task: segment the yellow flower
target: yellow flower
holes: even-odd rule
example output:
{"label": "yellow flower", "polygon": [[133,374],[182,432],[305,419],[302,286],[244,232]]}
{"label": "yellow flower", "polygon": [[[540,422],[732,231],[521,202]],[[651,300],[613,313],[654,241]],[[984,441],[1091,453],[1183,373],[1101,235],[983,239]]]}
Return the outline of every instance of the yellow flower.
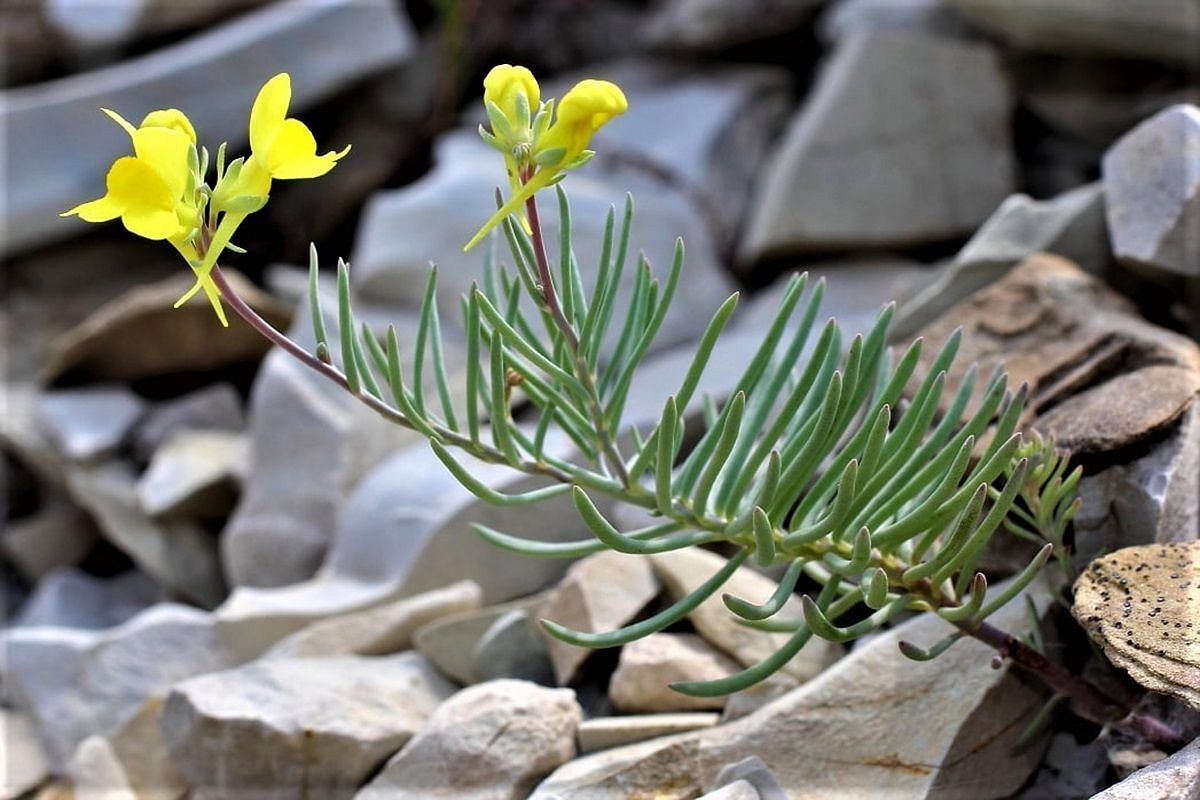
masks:
{"label": "yellow flower", "polygon": [[519,120],[518,105],[518,95],[524,95],[525,117],[538,107],[540,99],[540,87],[531,72],[525,67],[503,64],[492,68],[484,80],[484,102],[495,104],[509,120]]}
{"label": "yellow flower", "polygon": [[[625,112],[629,104],[620,88],[608,81],[588,79],[578,83],[563,96],[556,109],[554,122],[540,136],[535,123],[530,151],[523,154],[514,150],[511,154],[515,167],[509,166],[510,176],[514,171],[528,178],[519,186],[514,182],[512,195],[469,241],[463,250],[470,250],[507,216],[520,211],[524,203],[539,190],[554,183],[566,171],[585,163],[590,154],[586,149],[593,135],[612,118]],[[512,91],[512,86],[520,83],[511,73],[502,86]],[[495,131],[489,138],[503,148],[504,143]],[[507,167],[510,157],[509,151],[504,150]]]}

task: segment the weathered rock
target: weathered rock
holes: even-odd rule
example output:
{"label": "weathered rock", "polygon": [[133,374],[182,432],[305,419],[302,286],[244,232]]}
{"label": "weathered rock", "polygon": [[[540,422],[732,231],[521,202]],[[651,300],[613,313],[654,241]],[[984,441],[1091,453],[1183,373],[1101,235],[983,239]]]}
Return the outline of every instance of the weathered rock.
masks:
{"label": "weathered rock", "polygon": [[[152,109],[170,106],[186,93],[186,113],[204,125],[204,140],[211,145],[226,139],[234,149],[247,141],[246,113],[265,77],[286,69],[292,75],[294,109],[302,109],[363,77],[412,56],[414,36],[399,6],[379,0],[343,0],[314,4],[306,0],[287,0],[244,15],[180,43],[111,66],[51,82],[6,91],[0,110],[0,127],[9,132],[9,184],[22,190],[11,204],[0,251],[6,252],[73,235],[82,229],[80,221],[57,218],[57,213],[101,192],[104,174],[115,155],[128,152],[128,136],[95,110],[102,104],[137,120]],[[51,170],[45,153],[58,155]]]}
{"label": "weathered rock", "polygon": [[742,260],[752,263],[765,257],[803,251],[894,246],[942,240],[972,231],[1013,190],[1013,162],[1008,133],[1009,101],[1007,85],[989,46],[899,33],[867,33],[854,36],[837,49],[761,178],[741,248]]}
{"label": "weathered rock", "polygon": [[506,678],[525,680],[541,685],[555,686],[554,670],[546,648],[547,644],[540,631],[537,622],[531,616],[528,609],[512,609],[496,619],[477,641],[471,653],[474,673],[482,682]]}
{"label": "weathered rock", "polygon": [[734,782],[748,782],[763,800],[788,800],[788,796],[775,776],[761,759],[756,756],[751,756],[727,765],[718,772],[713,787],[719,786]]}
{"label": "weathered rock", "polygon": [[1092,797],[1104,788],[1108,759],[1103,744],[1095,741],[1082,744],[1077,743],[1073,735],[1068,733],[1056,733],[1052,738],[1042,765],[1035,776],[1033,784],[1016,795],[1016,800],[1057,800],[1068,797]]}
{"label": "weathered rock", "polygon": [[177,432],[193,430],[240,432],[246,427],[241,398],[235,387],[228,383],[217,383],[162,403],[151,408],[136,427],[132,437],[135,456],[142,462],[149,462],[154,453]]}
{"label": "weathered rock", "polygon": [[[537,616],[579,631],[598,632],[616,629],[630,622],[661,590],[647,559],[604,550],[572,565],[563,579],[548,595],[536,612]],[[546,634],[547,647],[559,685],[567,685],[592,651],[565,643]]]}
{"label": "weathered rock", "polygon": [[673,691],[668,684],[685,681],[705,681],[722,679],[740,670],[738,664],[706,642],[702,637],[692,634],[656,633],[625,645],[621,650],[619,662],[609,684],[609,696],[617,709],[624,712],[643,713],[720,709],[724,706],[725,697],[694,697]]}
{"label": "weathered rock", "polygon": [[459,683],[467,685],[481,682],[474,655],[481,639],[497,621],[514,611],[528,611],[538,606],[544,599],[544,595],[536,595],[507,603],[490,606],[479,610],[457,613],[427,624],[418,629],[414,636],[414,646],[434,664],[439,670]]}
{"label": "weathered rock", "polygon": [[1095,795],[1091,800],[1193,800],[1200,795],[1200,739],[1167,758],[1138,771],[1119,783]]}
{"label": "weathered rock", "polygon": [[1195,709],[1200,710],[1200,619],[1195,612],[1200,605],[1200,541],[1127,547],[1094,560],[1076,581],[1072,613],[1112,662],[1149,689],[1174,696]]}
{"label": "weathered rock", "polygon": [[669,735],[703,729],[718,724],[720,714],[708,712],[681,712],[671,713],[630,715],[592,718],[580,723],[577,734],[579,751],[583,754]]}
{"label": "weathered rock", "polygon": [[70,770],[74,783],[74,793],[76,800],[139,800],[132,788],[122,766],[107,740],[103,736],[93,735],[83,740],[75,751],[70,764]]}
{"label": "weathered rock", "polygon": [[150,608],[114,629],[98,632],[46,627],[9,629],[1,642],[6,656],[4,684],[19,708],[24,709],[39,727],[51,769],[60,773],[82,739],[92,734],[106,736],[114,733],[132,718],[149,698],[167,691],[175,682],[197,674],[225,668],[234,660],[216,639],[209,614],[185,606],[162,604]]}
{"label": "weathered rock", "polygon": [[1092,274],[1102,275],[1111,258],[1108,245],[1103,188],[1098,182],[1067,191],[1051,200],[1039,201],[1020,193],[1006,199],[950,263],[909,301],[900,305],[892,334],[894,338],[908,337],[972,293],[1000,279],[1016,264],[1038,252],[1053,253],[1074,261]]}
{"label": "weathered rock", "polygon": [[970,29],[961,16],[944,0],[840,0],[829,6],[818,21],[818,33],[827,44],[834,45],[857,33],[865,31],[904,31],[956,39],[972,38]]}
{"label": "weathered rock", "polygon": [[42,14],[52,31],[77,52],[87,53],[99,48],[118,47],[144,37],[150,37],[192,27],[217,19],[246,11],[265,0],[208,0],[198,3],[176,3],[169,0],[117,0],[98,5],[81,0],[46,0],[42,4]]}
{"label": "weathered rock", "polygon": [[6,558],[30,581],[37,581],[52,570],[77,563],[84,557],[97,541],[96,526],[82,509],[67,500],[55,497],[43,508],[29,516],[7,521],[5,530],[0,538],[0,546]]}
{"label": "weathered rock", "polygon": [[71,567],[63,567],[46,574],[36,585],[30,597],[10,624],[15,627],[53,626],[94,630],[115,627],[161,599],[161,589],[143,573],[130,571],[114,578],[104,579],[92,576]]}
{"label": "weathered rock", "polygon": [[4,708],[0,708],[0,778],[0,797],[13,798],[22,796],[42,782],[49,773],[35,727],[26,715]]}
{"label": "weathered rock", "polygon": [[701,800],[761,800],[761,796],[752,784],[743,780],[739,780],[702,795]]}
{"label": "weathered rock", "polygon": [[985,376],[1003,361],[1012,388],[1027,383],[1029,395],[1024,422],[1055,439],[1058,445],[1078,455],[1116,455],[1175,425],[1189,408],[1200,385],[1200,348],[1184,337],[1148,324],[1135,314],[1130,304],[1097,280],[1061,258],[1040,253],[1025,260],[1002,279],[955,306],[921,332],[927,343],[920,362],[927,368],[937,350],[955,328],[963,328],[963,340],[942,398],[945,406],[971,363]]}
{"label": "weathered rock", "polygon": [[123,385],[58,390],[47,392],[38,399],[37,410],[43,430],[64,456],[76,461],[94,461],[114,453],[123,443],[135,423],[145,410],[146,402]]}
{"label": "weathered rock", "polygon": [[1200,34],[1200,10],[1185,0],[1153,0],[1132,4],[1111,0],[1086,0],[1066,2],[1059,0],[949,0],[952,5],[974,25],[1004,38],[1021,47],[1061,55],[1076,53],[1170,61],[1178,63],[1197,63],[1200,59],[1195,43]]}
{"label": "weathered rock", "polygon": [[[621,798],[638,795],[681,800],[699,795],[724,765],[752,755],[760,758],[791,798],[817,798],[840,794],[871,794],[893,798],[969,797],[982,799],[1006,797],[1018,788],[1039,762],[1040,747],[1015,752],[1012,746],[1026,719],[1042,704],[1040,693],[1020,682],[1008,666],[991,670],[988,647],[970,640],[956,645],[937,659],[926,662],[909,662],[896,648],[901,638],[926,647],[952,630],[940,619],[926,614],[892,629],[810,682],[743,719],[717,727],[592,754],[564,765],[539,786],[530,800],[549,800],[556,797]],[[995,624],[1018,635],[1028,626],[1028,609],[1018,600],[998,612]],[[1049,594],[1040,590],[1034,595],[1040,610],[1050,606]],[[978,781],[981,773],[990,776],[985,785]]]}
{"label": "weathered rock", "polygon": [[[1108,219],[1115,255],[1126,263],[1158,273],[1182,275],[1200,280],[1200,169],[1196,167],[1200,144],[1200,108],[1193,105],[1176,105],[1157,114],[1130,131],[1106,153],[1103,162],[1104,189],[1107,200]],[[1200,37],[1200,9],[1193,8],[1194,23]]]}
{"label": "weathered rock", "polygon": [[136,793],[139,800],[177,800],[187,789],[187,785],[168,752],[159,723],[165,700],[165,695],[156,695],[147,700],[138,712],[107,739],[113,753],[120,764],[129,785]]}
{"label": "weathered rock", "polygon": [[[775,582],[744,565],[738,569],[720,591],[701,604],[687,616],[701,636],[745,666],[751,666],[777,651],[788,639],[788,635],[763,632],[740,625],[724,605],[720,597],[721,592],[731,594],[756,603],[765,601],[776,588]],[[656,571],[672,598],[679,599],[695,590],[725,564],[725,558],[705,550],[691,549],[660,554],[649,557]],[[815,677],[841,656],[841,648],[814,637],[781,672],[798,681],[806,681]],[[793,597],[780,612],[780,619],[797,618],[802,614],[799,601]]]}
{"label": "weathered rock", "polygon": [[384,655],[411,648],[413,634],[423,626],[452,614],[476,610],[481,604],[481,590],[473,581],[462,581],[455,584],[360,611],[337,615],[315,621],[278,642],[263,656],[269,658],[291,658],[348,655]]}
{"label": "weathered rock", "polygon": [[[96,309],[84,320],[54,339],[42,374],[47,383],[71,372],[107,380],[131,380],[179,372],[215,370],[241,363],[255,363],[271,348],[268,342],[237,315],[228,312],[229,328],[222,328],[207,302],[193,302],[175,310],[172,305],[194,282],[186,271],[152,283],[136,286]],[[287,327],[289,312],[234,270],[222,270],[239,296],[269,322],[278,327]]]}
{"label": "weathered rock", "polygon": [[748,0],[734,4],[713,0],[663,0],[643,23],[642,38],[649,46],[670,50],[697,51],[713,51],[766,38],[776,37],[798,28],[807,21],[820,4],[817,0]]}
{"label": "weathered rock", "polygon": [[233,508],[236,490],[246,472],[246,440],[242,435],[223,431],[180,431],[159,449],[138,482],[138,496],[142,509],[151,516],[180,516],[204,518],[223,518]]}
{"label": "weathered rock", "polygon": [[214,796],[294,797],[307,791],[331,798],[351,796],[355,788],[419,730],[431,713],[454,690],[419,654],[407,653],[395,656],[267,660],[177,683],[167,700],[160,722],[169,751],[190,786]]}
{"label": "weathered rock", "polygon": [[544,688],[525,681],[497,680],[464,689],[439,707],[420,731],[357,796],[356,800],[375,798],[425,800],[468,797],[491,800],[522,800],[540,778],[573,756],[575,733],[583,715],[571,690]]}

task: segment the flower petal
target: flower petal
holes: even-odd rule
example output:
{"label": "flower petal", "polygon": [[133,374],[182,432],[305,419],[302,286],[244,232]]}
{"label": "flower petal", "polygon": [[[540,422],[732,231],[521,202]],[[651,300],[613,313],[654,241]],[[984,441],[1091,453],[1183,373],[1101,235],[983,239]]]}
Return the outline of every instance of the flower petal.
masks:
{"label": "flower petal", "polygon": [[101,108],[100,110],[114,121],[128,133],[132,137],[137,129],[122,116],[116,112],[106,108]]}
{"label": "flower petal", "polygon": [[586,149],[594,133],[615,116],[622,114],[628,109],[627,100],[619,87],[608,81],[586,79],[573,86],[557,105],[556,118],[539,144],[542,149],[561,147],[565,149],[564,161],[570,160]]}
{"label": "flower petal", "polygon": [[272,78],[262,87],[253,104],[250,117],[249,132],[251,147],[254,152],[265,154],[284,123],[291,98],[290,76],[286,73],[280,73]]}
{"label": "flower petal", "polygon": [[172,211],[145,205],[136,205],[126,209],[122,215],[122,221],[127,230],[135,234],[151,240],[160,240],[167,239],[176,234],[180,227],[177,217]]}
{"label": "flower petal", "polygon": [[176,129],[168,127],[144,127],[135,131],[133,135],[134,149],[138,159],[152,167],[167,185],[171,194],[172,201],[180,199],[187,185],[189,172],[188,151],[193,146],[187,135]]}
{"label": "flower petal", "polygon": [[142,121],[140,128],[155,127],[161,127],[176,130],[186,135],[192,144],[197,143],[197,137],[193,126],[185,114],[177,109],[171,108],[150,112]]}
{"label": "flower petal", "polygon": [[532,73],[526,67],[501,64],[492,68],[484,80],[484,103],[494,102],[509,119],[516,119],[516,95],[521,92],[526,96],[530,111],[536,113],[540,98],[540,88]]}
{"label": "flower petal", "polygon": [[100,198],[81,204],[67,211],[59,213],[62,217],[77,215],[87,222],[103,222],[112,220],[120,216],[125,206],[108,195]]}

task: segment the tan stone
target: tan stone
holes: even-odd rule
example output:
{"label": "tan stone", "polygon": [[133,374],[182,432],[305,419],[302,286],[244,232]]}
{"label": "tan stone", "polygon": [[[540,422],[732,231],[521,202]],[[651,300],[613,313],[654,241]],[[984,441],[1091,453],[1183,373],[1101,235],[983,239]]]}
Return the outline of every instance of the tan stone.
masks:
{"label": "tan stone", "polygon": [[626,645],[622,648],[618,665],[610,680],[608,693],[615,707],[623,712],[664,712],[721,709],[727,699],[723,696],[697,697],[681,694],[671,689],[670,684],[675,682],[708,681],[725,678],[739,670],[740,665],[695,634],[655,633]]}

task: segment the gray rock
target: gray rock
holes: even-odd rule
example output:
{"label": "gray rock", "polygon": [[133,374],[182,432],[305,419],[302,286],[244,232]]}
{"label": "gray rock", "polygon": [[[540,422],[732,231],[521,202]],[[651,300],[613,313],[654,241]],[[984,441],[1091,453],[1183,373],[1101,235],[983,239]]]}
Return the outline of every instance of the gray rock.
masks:
{"label": "gray rock", "polygon": [[[658,595],[660,587],[647,558],[603,551],[587,557],[572,565],[563,579],[549,594],[537,610],[536,615],[573,629],[586,632],[600,632],[616,629],[632,621],[639,611]],[[559,686],[568,684],[592,651],[565,643],[546,634],[546,644]]]}
{"label": "gray rock", "polygon": [[986,45],[891,32],[857,34],[838,47],[761,177],[740,251],[743,261],[752,263],[765,257],[803,251],[887,247],[948,239],[972,231],[1013,189],[1014,166],[1009,137],[1009,91],[994,52]]}
{"label": "gray rock", "polygon": [[439,707],[421,730],[358,795],[355,799],[430,800],[437,798],[475,798],[479,800],[522,800],[539,779],[574,755],[575,732],[583,714],[571,690],[544,688],[524,681],[498,680],[464,689]]}
{"label": "gray rock", "polygon": [[725,697],[694,697],[673,691],[668,684],[685,681],[704,681],[722,679],[740,670],[740,665],[695,634],[655,633],[622,646],[618,665],[610,680],[608,694],[617,710],[629,713],[695,711],[723,708]]}
{"label": "gray rock", "polygon": [[752,784],[744,780],[738,780],[705,794],[698,800],[761,800],[761,796]]}
{"label": "gray rock", "polygon": [[862,31],[901,31],[959,39],[972,38],[971,29],[949,4],[949,0],[839,0],[827,8],[818,22],[818,33],[826,43],[832,45]]}
{"label": "gray rock", "polygon": [[544,595],[536,595],[510,602],[491,606],[475,611],[460,612],[430,623],[417,630],[414,636],[414,646],[442,672],[461,684],[467,685],[481,682],[481,678],[477,671],[477,665],[473,657],[480,640],[497,621],[514,611],[527,611],[536,607],[543,599]]}
{"label": "gray rock", "polygon": [[1058,733],[1053,735],[1042,765],[1035,776],[1033,784],[1016,795],[1016,800],[1060,800],[1064,798],[1090,798],[1104,788],[1106,771],[1109,765],[1105,747],[1099,742],[1077,743],[1073,735],[1068,733]]}
{"label": "gray rock", "polygon": [[481,601],[481,591],[475,582],[463,581],[455,584],[360,611],[337,615],[315,621],[278,642],[263,656],[267,658],[284,657],[289,658],[346,655],[384,655],[411,648],[413,635],[421,627],[449,615],[478,609]]}
{"label": "gray rock", "polygon": [[80,461],[93,461],[112,454],[122,445],[134,424],[146,409],[146,402],[123,385],[55,390],[47,392],[38,399],[37,410],[44,431],[67,458]]}
{"label": "gray rock", "polygon": [[121,763],[109,743],[102,735],[92,735],[83,740],[76,749],[69,768],[74,784],[74,795],[77,800],[140,800],[130,784]]}
{"label": "gray rock", "polygon": [[713,786],[721,786],[726,784],[743,782],[748,783],[754,788],[761,800],[788,800],[788,796],[775,776],[761,759],[756,756],[751,756],[723,767],[717,774]]}
{"label": "gray rock", "polygon": [[[466,254],[461,248],[494,211],[494,187],[506,183],[501,160],[473,131],[452,133],[437,141],[434,169],[419,181],[399,189],[377,193],[366,206],[356,237],[351,280],[364,299],[386,300],[409,305],[418,303],[427,279],[430,259],[437,260],[441,315],[444,320],[460,319],[459,299],[480,277],[488,242]],[[686,281],[681,281],[673,304],[654,344],[659,348],[679,342],[699,332],[705,323],[695,309],[715,309],[726,298],[728,284],[716,255],[708,224],[681,191],[646,179],[636,185],[636,206],[629,253],[643,252],[658,276],[668,272],[677,237],[686,241]],[[599,169],[584,169],[570,175],[563,184],[570,198],[574,250],[586,286],[594,282],[608,206],[622,208],[629,182],[609,183]],[[557,248],[559,226],[553,192],[540,196],[541,218],[547,247]],[[627,262],[620,285],[629,292],[636,270]],[[511,261],[506,244],[498,244],[501,261]]]}
{"label": "gray rock", "polygon": [[60,211],[99,194],[105,173],[115,156],[128,152],[128,136],[95,110],[102,104],[134,119],[187,98],[185,111],[203,128],[209,148],[226,139],[236,149],[247,141],[247,111],[265,78],[286,68],[293,76],[293,109],[303,109],[369,74],[412,56],[415,36],[398,6],[382,0],[336,0],[315,4],[305,0],[286,0],[247,14],[187,40],[108,67],[41,84],[6,91],[0,107],[0,127],[9,132],[10,185],[21,187],[21,195],[13,201],[0,246],[4,253],[75,235],[85,227],[79,220],[57,218]]}
{"label": "gray rock", "polygon": [[152,407],[135,429],[132,437],[135,455],[142,461],[148,462],[156,450],[177,432],[184,430],[199,430],[239,432],[245,428],[245,421],[241,398],[234,386],[228,383],[214,384]]}
{"label": "gray rock", "polygon": [[6,798],[20,797],[34,788],[48,776],[48,769],[36,729],[29,718],[22,713],[0,707],[0,739],[3,755],[0,759],[0,795]]}
{"label": "gray rock", "polygon": [[1092,274],[1102,275],[1111,260],[1106,224],[1103,188],[1098,182],[1067,191],[1051,200],[1039,201],[1022,194],[1012,195],[1001,204],[950,263],[941,268],[938,274],[909,301],[900,305],[892,334],[896,339],[908,337],[969,295],[1001,278],[1016,264],[1037,252],[1054,253],[1072,260]]}
{"label": "gray rock", "polygon": [[351,797],[356,787],[417,732],[442,701],[454,690],[419,654],[407,653],[394,656],[267,660],[177,683],[168,697],[160,723],[172,757],[189,785],[212,796],[294,797],[307,792],[328,798]]}
{"label": "gray rock", "polygon": [[709,712],[682,712],[601,717],[584,720],[579,726],[577,734],[579,751],[586,754],[592,752],[643,741],[669,735],[698,730],[713,726],[720,720],[720,714]]}
{"label": "gray rock", "polygon": [[1024,48],[1060,55],[1083,54],[1161,60],[1184,64],[1200,62],[1200,50],[1194,45],[1200,34],[1200,9],[1186,0],[1147,0],[1134,4],[1110,0],[949,0],[972,24]]}
{"label": "gray rock", "polygon": [[89,735],[108,735],[115,732],[137,713],[148,698],[165,692],[177,681],[202,673],[225,668],[233,663],[233,657],[216,639],[209,614],[181,605],[160,604],[144,611],[116,628],[101,632],[52,627],[19,628],[7,631],[1,641],[6,657],[3,681],[18,707],[26,711],[39,728],[52,771],[61,772],[81,741]]}
{"label": "gray rock", "polygon": [[[1104,155],[1103,174],[1109,225],[1115,254],[1125,263],[1157,273],[1183,275],[1200,280],[1200,172],[1195,154],[1200,151],[1200,109],[1193,105],[1176,105],[1157,114],[1130,131]],[[1193,8],[1197,31],[1200,36],[1200,8]]]}
{"label": "gray rock", "polygon": [[94,577],[72,567],[61,567],[47,574],[36,585],[29,599],[10,623],[14,627],[28,627],[49,626],[97,630],[118,626],[161,599],[161,589],[143,573],[133,570],[113,578],[105,579]]}
{"label": "gray rock", "polygon": [[1095,795],[1091,800],[1196,800],[1200,795],[1200,739],[1167,758],[1137,771],[1121,782]]}
{"label": "gray rock", "polygon": [[643,24],[642,37],[650,46],[668,50],[701,51],[719,50],[760,39],[779,36],[802,25],[820,6],[819,0],[747,0],[737,3],[728,3],[721,0],[665,0],[659,2]]}
{"label": "gray rock", "polygon": [[159,723],[165,700],[165,693],[149,698],[137,713],[112,734],[107,737],[107,741],[130,786],[136,793],[139,800],[176,800],[186,792],[187,785],[168,752]]}
{"label": "gray rock", "polygon": [[241,434],[222,431],[183,430],[178,432],[157,451],[138,483],[138,498],[143,510],[151,516],[179,516],[203,518],[222,518],[233,508],[236,488],[246,473],[246,440]]}
{"label": "gray rock", "polygon": [[471,653],[474,673],[482,682],[505,678],[525,680],[541,685],[555,686],[554,672],[546,648],[546,643],[539,630],[537,623],[526,609],[512,609],[496,619],[477,641]]}
{"label": "gray rock", "polygon": [[42,14],[52,31],[76,53],[87,54],[99,49],[118,47],[142,38],[160,35],[195,26],[223,17],[246,11],[265,0],[207,0],[197,3],[177,3],[170,0],[109,0],[101,5],[84,0],[45,0],[42,4]]}
{"label": "gray rock", "polygon": [[0,548],[8,560],[32,583],[57,568],[77,563],[84,558],[97,541],[96,526],[82,509],[65,499],[52,496],[45,507],[31,515],[6,522],[6,527],[0,539]]}

